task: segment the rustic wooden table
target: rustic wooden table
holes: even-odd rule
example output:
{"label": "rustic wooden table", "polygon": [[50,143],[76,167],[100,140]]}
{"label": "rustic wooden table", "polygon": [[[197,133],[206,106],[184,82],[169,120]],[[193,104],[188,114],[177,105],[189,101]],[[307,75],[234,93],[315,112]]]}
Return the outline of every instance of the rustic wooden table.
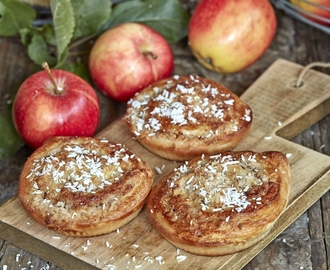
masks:
{"label": "rustic wooden table", "polygon": [[[282,58],[303,65],[316,61],[330,62],[330,36],[323,32],[287,16],[284,12],[277,10],[278,25],[277,32],[272,44],[263,57],[250,67],[239,73],[228,75],[219,74],[207,70],[197,63],[190,51],[186,41],[179,44],[173,44],[173,49],[175,56],[175,74],[195,74],[213,79],[225,85],[239,96],[277,59]],[[251,261],[243,268],[247,270],[255,269],[330,269],[330,193],[328,190],[311,208],[302,215]],[[27,56],[26,49],[20,42],[19,38],[0,38],[0,111],[4,109],[8,100],[11,100],[22,81],[34,72],[34,66]],[[56,265],[28,252],[13,244],[0,238],[0,269],[60,269]],[[26,158],[32,153],[31,149],[25,146],[16,153],[13,157],[0,160],[0,205],[16,195],[19,175]],[[330,114],[291,140],[295,142],[330,156]],[[125,104],[119,104],[112,101],[99,94],[102,113],[99,130],[101,130],[123,114]],[[197,1],[183,1],[191,11]],[[316,69],[330,75],[330,69],[323,68]],[[196,266],[196,268],[201,269],[205,266]]]}

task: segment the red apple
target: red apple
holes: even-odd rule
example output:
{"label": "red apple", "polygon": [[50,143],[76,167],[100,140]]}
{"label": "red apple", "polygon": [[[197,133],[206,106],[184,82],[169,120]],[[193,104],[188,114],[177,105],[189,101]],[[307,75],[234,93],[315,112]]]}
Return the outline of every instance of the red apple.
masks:
{"label": "red apple", "polygon": [[50,72],[47,65],[46,70],[40,71],[30,76],[23,82],[18,91],[13,104],[13,118],[16,129],[27,145],[35,149],[39,147],[46,139],[52,136],[93,136],[97,128],[100,112],[98,98],[94,89],[84,80],[71,72],[55,69]]}
{"label": "red apple", "polygon": [[[324,25],[330,25],[330,1],[328,0],[311,0],[305,1],[307,0],[290,0],[291,3],[297,7],[302,10],[300,14],[313,21],[319,24]],[[313,14],[319,17],[321,17],[329,21],[326,21],[312,16]]]}
{"label": "red apple", "polygon": [[265,53],[272,41],[276,31],[277,22],[274,10],[272,6],[268,0],[201,0],[194,11],[191,18],[188,31],[188,37],[190,46],[193,53],[202,65],[211,70],[221,73],[232,73],[240,71],[251,65]]}
{"label": "red apple", "polygon": [[143,24],[128,22],[117,26],[106,31],[97,39],[91,50],[89,58],[89,68],[93,81],[99,90],[114,100],[124,102],[131,98],[134,94],[150,84],[156,81],[170,76],[173,70],[174,63],[172,51],[168,43],[163,36],[151,28]]}

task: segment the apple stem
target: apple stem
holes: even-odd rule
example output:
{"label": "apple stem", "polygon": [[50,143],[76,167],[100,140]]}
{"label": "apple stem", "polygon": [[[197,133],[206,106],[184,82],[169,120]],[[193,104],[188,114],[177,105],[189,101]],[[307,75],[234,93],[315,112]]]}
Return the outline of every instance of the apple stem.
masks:
{"label": "apple stem", "polygon": [[54,86],[54,92],[56,95],[60,94],[60,90],[61,90],[57,85],[53,76],[49,67],[49,66],[47,62],[44,62],[43,61],[42,66],[49,76]]}
{"label": "apple stem", "polygon": [[158,56],[151,51],[143,51],[142,54],[147,57],[147,56],[151,56],[153,60],[154,59],[157,59]]}

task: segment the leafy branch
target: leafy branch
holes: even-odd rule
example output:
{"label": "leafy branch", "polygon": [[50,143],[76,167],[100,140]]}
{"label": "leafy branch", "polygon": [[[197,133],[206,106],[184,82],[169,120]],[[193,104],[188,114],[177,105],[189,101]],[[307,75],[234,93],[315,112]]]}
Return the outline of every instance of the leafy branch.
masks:
{"label": "leafy branch", "polygon": [[[37,17],[36,10],[27,4],[14,0],[0,0],[0,37],[19,36],[21,41],[26,47],[29,58],[40,68],[43,62],[47,62],[51,68],[58,68],[68,70],[75,73],[85,79],[89,78],[87,69],[80,60],[80,53],[76,48],[95,38],[108,29],[122,23],[132,21],[146,24],[162,34],[169,43],[175,43],[187,36],[189,17],[179,0],[168,0],[164,1],[154,0],[128,0],[112,5],[110,0],[98,0],[94,1],[82,0],[50,0],[51,23],[46,23],[40,26],[34,24]],[[8,109],[0,113],[0,125],[2,134],[9,134],[0,139],[0,158],[6,158],[14,154],[24,144],[15,130],[9,107]]]}

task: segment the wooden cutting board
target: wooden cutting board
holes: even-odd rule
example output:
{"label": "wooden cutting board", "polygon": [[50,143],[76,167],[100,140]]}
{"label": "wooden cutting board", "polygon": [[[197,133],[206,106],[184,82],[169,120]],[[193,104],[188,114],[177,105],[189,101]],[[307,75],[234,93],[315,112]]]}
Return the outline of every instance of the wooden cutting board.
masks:
{"label": "wooden cutting board", "polygon": [[[16,196],[0,207],[0,233],[1,237],[26,250],[51,262],[64,269],[197,269],[240,269],[246,264],[306,210],[330,188],[330,157],[298,145],[288,140],[326,115],[330,113],[330,77],[322,73],[312,70],[308,70],[303,79],[303,86],[299,88],[293,87],[303,67],[279,58],[265,73],[240,97],[251,106],[254,114],[254,120],[251,131],[244,140],[235,150],[248,150],[259,151],[276,150],[287,154],[292,168],[292,175],[291,194],[289,204],[269,234],[260,242],[247,250],[231,255],[216,257],[197,256],[177,249],[166,241],[152,226],[149,221],[145,208],[134,220],[117,231],[103,236],[87,238],[77,238],[60,235],[51,231],[37,224],[24,212]],[[148,163],[151,168],[155,169],[155,183],[180,163],[166,160],[158,157],[148,151],[132,138],[122,120],[118,120],[95,136],[105,138],[111,141],[124,144]],[[161,174],[157,174],[156,167],[163,168]]]}

